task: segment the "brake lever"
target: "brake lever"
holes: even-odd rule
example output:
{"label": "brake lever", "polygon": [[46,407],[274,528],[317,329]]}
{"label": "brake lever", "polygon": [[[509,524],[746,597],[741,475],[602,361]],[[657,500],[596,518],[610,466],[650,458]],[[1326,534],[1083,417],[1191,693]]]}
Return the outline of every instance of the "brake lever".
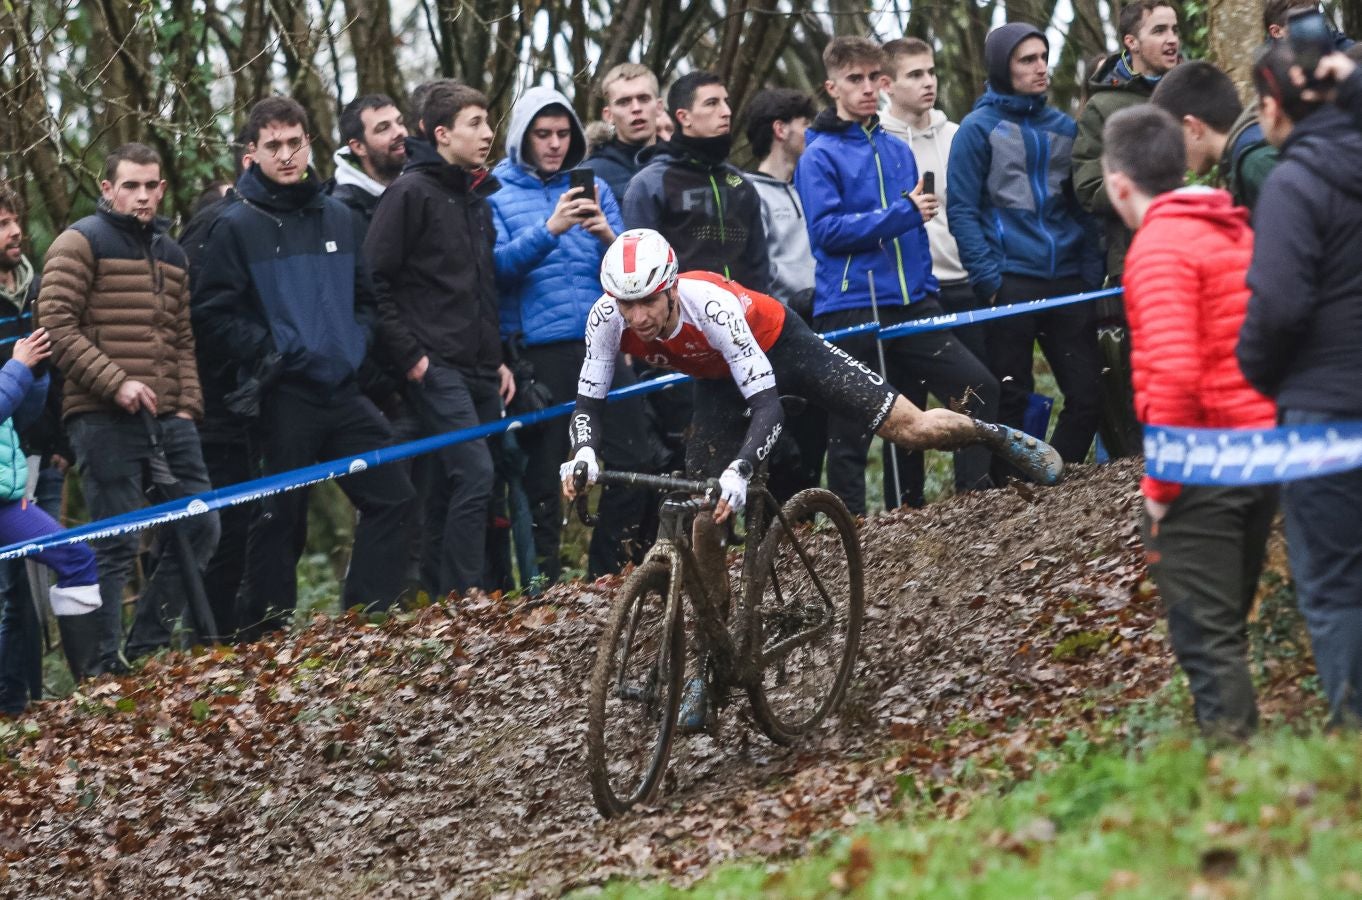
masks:
{"label": "brake lever", "polygon": [[577,462],[573,471],[573,482],[575,495],[573,506],[580,521],[588,527],[594,527],[598,521],[598,517],[589,512],[589,498],[587,480],[587,464],[583,462]]}

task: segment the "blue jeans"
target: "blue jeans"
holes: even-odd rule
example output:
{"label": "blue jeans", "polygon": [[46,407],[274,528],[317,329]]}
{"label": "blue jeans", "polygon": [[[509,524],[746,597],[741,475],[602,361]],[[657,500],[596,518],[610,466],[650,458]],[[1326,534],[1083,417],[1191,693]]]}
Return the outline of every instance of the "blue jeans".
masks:
{"label": "blue jeans", "polygon": [[[150,440],[140,419],[121,413],[87,413],[74,416],[68,421],[68,431],[81,473],[85,497],[91,518],[97,520],[145,507],[145,472],[151,452]],[[168,647],[172,638],[171,625],[183,613],[187,591],[172,539],[157,540],[155,567],[138,600],[126,650],[129,659]],[[100,630],[94,674],[116,668],[122,633],[122,596],[138,551],[140,533],[130,533],[92,542],[99,564],[102,607],[92,615],[99,618]],[[191,495],[211,489],[194,422],[174,415],[160,416],[163,448],[173,474]],[[200,575],[212,555],[219,537],[219,520],[216,511],[187,519],[177,527],[187,527]]]}

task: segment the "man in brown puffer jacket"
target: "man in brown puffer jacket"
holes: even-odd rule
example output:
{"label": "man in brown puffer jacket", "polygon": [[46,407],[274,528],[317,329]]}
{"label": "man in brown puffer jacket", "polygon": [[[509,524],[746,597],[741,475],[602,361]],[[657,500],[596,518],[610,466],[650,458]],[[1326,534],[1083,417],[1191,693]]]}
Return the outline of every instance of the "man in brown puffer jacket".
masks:
{"label": "man in brown puffer jacket", "polygon": [[[166,233],[166,222],[155,215],[165,190],[159,154],[136,142],[119,147],[107,158],[98,211],[64,230],[47,252],[37,307],[37,324],[48,329],[53,341],[53,362],[64,374],[63,416],[82,476],[85,498],[92,518],[104,519],[145,505],[143,476],[152,445],[139,413],[143,408],[156,417],[171,470],[191,494],[210,489],[194,421],[202,416],[202,398],[195,360],[185,253]],[[173,621],[182,612],[186,593],[176,553],[162,553],[139,598],[125,654],[131,659],[169,645]],[[123,590],[139,546],[137,533],[93,541],[98,559],[102,600],[99,657],[91,674],[120,669],[119,651]],[[208,563],[220,530],[216,512],[186,520],[199,567]]]}

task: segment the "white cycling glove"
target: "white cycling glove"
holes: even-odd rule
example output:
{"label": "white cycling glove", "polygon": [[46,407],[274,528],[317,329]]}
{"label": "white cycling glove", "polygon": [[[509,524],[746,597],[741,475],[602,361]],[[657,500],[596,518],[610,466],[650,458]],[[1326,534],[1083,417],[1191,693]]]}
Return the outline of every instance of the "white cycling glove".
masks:
{"label": "white cycling glove", "polygon": [[572,477],[577,463],[584,462],[587,468],[587,486],[595,483],[599,475],[600,469],[594,449],[588,445],[579,448],[574,458],[560,465],[560,480],[566,482]]}
{"label": "white cycling glove", "polygon": [[724,470],[719,479],[719,483],[721,492],[720,499],[726,502],[735,513],[741,511],[745,506],[749,480],[751,476],[751,465],[743,460],[735,460]]}

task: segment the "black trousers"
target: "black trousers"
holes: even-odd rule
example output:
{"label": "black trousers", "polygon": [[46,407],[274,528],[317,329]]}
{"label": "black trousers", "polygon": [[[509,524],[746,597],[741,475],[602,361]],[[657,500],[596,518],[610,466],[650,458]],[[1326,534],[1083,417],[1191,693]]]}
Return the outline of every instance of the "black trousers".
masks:
{"label": "black trousers", "polygon": [[[1091,303],[1079,303],[1050,310],[1007,317],[987,323],[988,364],[1001,385],[998,422],[1021,429],[1028,400],[1034,388],[1033,361],[1034,346],[1039,342],[1063,396],[1063,406],[1050,441],[1066,463],[1084,463],[1098,426],[1102,362],[1096,338],[1094,314]],[[1007,274],[997,299],[997,305],[1082,292],[1084,286],[1078,277],[1048,281]],[[1020,477],[1014,468],[998,459],[993,466],[994,481],[1001,483],[1004,476]]]}
{"label": "black trousers", "polygon": [[[312,390],[284,384],[275,388],[263,405],[258,432],[265,474],[273,474],[390,445],[393,433],[372,402],[352,386]],[[386,610],[397,598],[403,588],[403,561],[410,538],[408,525],[415,492],[402,467],[387,465],[360,471],[337,482],[359,514],[341,606],[364,605]],[[264,632],[282,627],[297,601],[296,569],[300,552],[297,536],[307,513],[307,497],[303,491],[289,491],[265,498],[248,537],[246,572],[242,589],[242,640],[252,640]]]}
{"label": "black trousers", "polygon": [[[561,577],[560,539],[563,516],[559,467],[570,455],[569,427],[563,420],[555,420],[522,431],[517,436],[527,460],[524,483],[531,510],[535,548],[541,572],[552,582]],[[590,577],[618,572],[631,558],[639,539],[639,528],[651,499],[649,493],[612,486],[603,490],[598,509],[599,522],[591,535],[588,564]],[[648,431],[650,420],[644,398],[638,397],[607,403],[604,419],[604,442],[601,454],[602,465],[611,469],[654,472],[663,464],[661,442]],[[574,400],[586,346],[579,340],[529,346],[523,354],[533,367],[536,381],[549,389],[554,404]],[[616,363],[612,389],[627,387],[638,379],[621,357]]]}
{"label": "black trousers", "polygon": [[1276,486],[1224,488],[1186,485],[1159,524],[1152,523],[1146,513],[1142,518],[1143,537],[1151,569],[1168,617],[1170,640],[1179,663],[1188,676],[1198,724],[1204,731],[1242,737],[1252,732],[1258,723],[1255,695],[1247,660],[1248,640],[1246,627],[1264,560],[1266,542],[1277,507]]}
{"label": "black trousers", "polygon": [[[986,366],[963,346],[950,329],[892,339],[884,344],[887,381],[918,407],[925,407],[929,391],[949,407],[959,400],[971,416],[993,421],[999,403],[999,385]],[[863,515],[866,511],[864,472],[872,436],[861,423],[844,416],[830,415],[828,426],[827,477],[829,488],[840,497],[854,514]],[[922,505],[924,480],[922,452],[904,452],[900,457],[898,490],[893,484],[892,466],[886,466],[886,504],[896,497],[903,503]],[[958,492],[987,488],[992,484],[989,479],[990,451],[983,447],[972,447],[955,454],[955,483]],[[881,306],[879,319],[884,327],[944,313],[939,301],[932,297],[909,306]],[[873,321],[873,311],[869,307],[829,313],[815,318],[815,326],[820,333]],[[843,349],[875,371],[880,368],[875,336],[859,336],[838,342]]]}

